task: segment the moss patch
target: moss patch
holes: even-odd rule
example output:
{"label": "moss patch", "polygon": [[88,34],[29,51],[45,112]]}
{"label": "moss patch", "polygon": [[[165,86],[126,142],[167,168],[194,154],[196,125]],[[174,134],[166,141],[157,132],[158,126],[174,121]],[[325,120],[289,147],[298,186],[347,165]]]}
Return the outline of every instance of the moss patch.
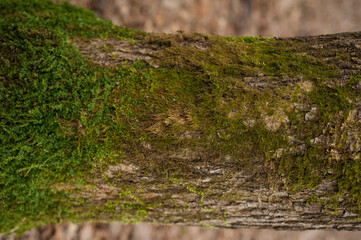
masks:
{"label": "moss patch", "polygon": [[[222,199],[222,195],[214,196],[211,185],[195,186],[202,173],[200,166],[226,164],[233,175],[242,168],[264,180],[261,184],[271,185],[266,181],[271,173],[278,181],[285,180],[288,188],[297,191],[307,188],[312,190],[325,180],[338,180],[338,195],[349,196],[343,205],[357,212],[360,206],[359,161],[347,149],[347,128],[341,128],[343,123],[354,124],[347,120],[360,96],[357,89],[361,73],[353,73],[343,84],[331,85],[340,75],[336,62],[326,64],[324,59],[309,55],[307,50],[297,41],[247,37],[239,38],[179,33],[171,35],[159,34],[146,34],[121,27],[116,27],[86,11],[61,2],[33,0],[0,0],[0,152],[0,210],[0,232],[16,231],[21,232],[33,226],[66,220],[86,219],[98,215],[114,219],[133,220],[176,221],[153,209],[172,206],[179,215],[185,209],[206,210],[201,204],[210,198]],[[152,64],[141,59],[128,64],[117,61],[109,66],[101,66],[85,59],[71,43],[86,38],[109,38],[154,46],[158,49],[152,56]],[[120,191],[114,197],[111,192],[108,201],[95,203],[85,197],[84,190],[98,180]],[[142,170],[138,178],[151,175],[139,185],[129,168],[127,174],[109,175],[108,170],[111,165],[130,163]],[[196,203],[187,205],[172,198],[175,190],[182,196],[197,198]],[[330,153],[327,145],[318,144],[318,139],[328,138],[334,141],[336,153]],[[208,212],[216,219],[221,219],[225,212],[214,210]],[[91,206],[79,216],[79,210],[73,204]],[[261,170],[253,167],[254,158],[264,162]],[[196,211],[182,216],[184,220],[195,219]],[[101,50],[108,54],[117,49],[110,45]],[[154,188],[161,192],[155,198],[152,194]],[[70,187],[59,189],[61,181]],[[274,167],[266,171],[266,164]]]}
{"label": "moss patch", "polygon": [[[143,35],[142,33],[121,27],[115,27],[109,22],[95,17],[91,12],[60,2],[55,4],[51,1],[12,1],[0,0],[0,7],[0,127],[1,144],[0,149],[0,190],[0,233],[12,230],[21,232],[34,226],[51,222],[59,221],[70,214],[65,193],[51,188],[54,183],[71,179],[78,179],[81,170],[90,166],[95,156],[102,155],[95,141],[91,144],[83,139],[98,134],[105,115],[111,110],[110,106],[103,106],[104,102],[109,94],[114,82],[102,69],[98,69],[85,61],[75,49],[67,41],[74,36],[83,37],[109,37],[130,38]],[[94,126],[92,133],[87,133],[88,126]],[[91,122],[84,120],[92,116]]]}

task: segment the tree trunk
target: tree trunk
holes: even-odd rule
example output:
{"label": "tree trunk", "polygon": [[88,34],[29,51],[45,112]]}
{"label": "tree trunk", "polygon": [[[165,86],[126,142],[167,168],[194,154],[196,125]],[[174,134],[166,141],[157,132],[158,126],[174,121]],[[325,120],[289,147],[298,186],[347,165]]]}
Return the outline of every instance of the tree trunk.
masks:
{"label": "tree trunk", "polygon": [[[185,33],[167,34],[144,34],[123,29],[99,30],[91,39],[87,34],[98,26],[80,28],[76,23],[65,23],[66,37],[50,29],[38,31],[25,28],[18,21],[13,33],[26,36],[18,39],[8,33],[0,37],[2,57],[3,68],[0,77],[4,94],[0,120],[3,127],[3,145],[14,144],[2,150],[1,169],[7,171],[10,158],[26,157],[35,161],[11,166],[17,171],[11,172],[18,183],[30,184],[34,179],[52,179],[37,185],[37,191],[49,189],[58,193],[72,193],[61,198],[57,195],[48,201],[70,208],[73,216],[57,210],[49,218],[106,221],[138,221],[167,224],[181,224],[232,228],[247,227],[306,230],[313,229],[360,230],[361,186],[360,182],[361,158],[361,32],[286,39],[269,39],[254,37],[237,38]],[[8,213],[25,203],[10,191],[3,190],[0,206]],[[28,104],[18,93],[36,85],[34,89],[45,88]],[[22,221],[35,220],[29,225],[40,224],[36,213],[19,210]],[[31,114],[37,109],[37,116],[42,113],[41,106],[46,108],[48,118],[26,120],[20,113]],[[49,130],[51,120],[57,124],[47,135],[44,145],[35,145],[37,137]],[[70,145],[57,145],[46,152],[51,137],[68,141]],[[36,50],[31,55],[23,44],[10,45],[17,41],[35,49],[48,45],[57,50]],[[29,134],[22,138],[12,137],[16,128],[29,128]],[[76,79],[58,99],[55,90],[67,85],[71,79]],[[10,71],[17,68],[25,69],[24,64],[31,58],[40,59],[31,63],[24,73]],[[10,122],[5,112],[15,112],[21,120]],[[52,9],[44,16],[38,13],[36,21],[50,18]],[[75,53],[58,52],[58,47],[72,49]],[[31,147],[14,152],[20,143]],[[6,189],[9,185],[2,176],[0,184]],[[41,201],[34,203],[29,200],[29,205],[41,208]],[[38,199],[34,192],[28,191],[31,198]],[[52,205],[45,209],[51,211],[59,205]],[[53,67],[65,59],[64,66]],[[48,79],[46,85],[41,79]]]}
{"label": "tree trunk", "polygon": [[[125,61],[132,62],[141,59],[154,69],[159,67],[184,69],[193,73],[188,81],[201,81],[208,85],[206,89],[191,89],[200,95],[177,105],[178,98],[163,110],[160,102],[154,103],[147,119],[139,122],[140,130],[148,139],[123,144],[119,163],[111,164],[104,169],[94,168],[96,178],[88,179],[95,187],[78,194],[91,200],[88,204],[103,209],[105,204],[110,206],[109,210],[96,212],[99,220],[124,218],[124,211],[129,211],[132,217],[137,216],[143,221],[221,227],[251,227],[285,229],[336,229],[359,230],[361,226],[357,215],[347,208],[346,202],[352,198],[347,190],[339,195],[338,178],[344,180],[349,161],[359,166],[360,156],[360,126],[361,120],[360,103],[360,74],[361,33],[355,33],[288,39],[279,39],[266,44],[276,47],[297,56],[309,56],[308,63],[336,70],[336,76],[324,78],[318,71],[307,77],[297,71],[297,63],[288,62],[292,77],[281,68],[277,74],[261,73],[243,74],[244,63],[235,61],[232,74],[219,72],[223,68],[222,64],[239,52],[231,52],[237,44],[225,41],[223,59],[218,62],[212,78],[207,76],[207,61],[213,61],[211,36],[180,34],[175,35],[149,34],[142,43],[132,44],[126,41],[110,39],[75,40],[75,44],[85,57],[102,66],[116,66]],[[218,87],[215,83],[224,85],[217,99],[211,95]],[[357,167],[353,173],[359,184],[360,171]],[[204,118],[195,120],[195,112],[203,114]],[[340,107],[327,104],[339,104],[338,101],[347,101]],[[358,80],[351,84],[353,76],[358,76]],[[210,107],[202,102],[209,102],[215,105]],[[197,54],[202,54],[204,59],[197,59]],[[104,54],[104,47],[112,47]],[[267,62],[263,62],[257,63],[267,67]],[[343,170],[332,168],[341,165]],[[315,166],[328,169],[311,169]],[[299,61],[291,57],[287,61]],[[241,97],[250,94],[254,96]]]}

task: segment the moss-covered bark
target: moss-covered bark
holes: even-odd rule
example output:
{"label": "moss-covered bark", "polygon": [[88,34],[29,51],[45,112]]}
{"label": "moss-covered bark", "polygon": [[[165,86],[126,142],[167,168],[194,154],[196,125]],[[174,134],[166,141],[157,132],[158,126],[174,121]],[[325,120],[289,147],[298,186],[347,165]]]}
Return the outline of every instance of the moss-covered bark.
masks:
{"label": "moss-covered bark", "polygon": [[96,18],[90,13],[63,3],[47,1],[0,1],[0,128],[1,138],[0,157],[0,207],[4,213],[0,217],[0,231],[20,231],[45,222],[94,220],[103,221],[145,221],[157,223],[173,223],[234,228],[246,226],[285,229],[336,229],[359,230],[361,199],[360,171],[361,131],[361,33],[353,33],[289,39],[276,39],[252,37],[241,38],[182,33],[170,34],[148,34],[114,26],[108,22]]}

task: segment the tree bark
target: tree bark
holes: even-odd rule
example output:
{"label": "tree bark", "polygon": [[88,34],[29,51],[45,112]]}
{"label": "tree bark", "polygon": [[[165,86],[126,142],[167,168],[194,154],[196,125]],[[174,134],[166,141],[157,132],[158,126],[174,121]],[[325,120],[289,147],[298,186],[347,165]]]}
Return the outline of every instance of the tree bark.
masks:
{"label": "tree bark", "polygon": [[[95,212],[98,220],[116,220],[126,211],[146,222],[238,228],[247,227],[306,230],[318,229],[361,230],[361,225],[358,217],[351,205],[350,187],[341,191],[340,186],[347,168],[353,168],[342,161],[360,163],[360,137],[361,117],[360,106],[361,33],[345,33],[342,34],[284,39],[278,39],[267,44],[278,47],[295,55],[308,57],[306,65],[313,64],[335,70],[337,75],[326,76],[317,72],[309,76],[301,71],[292,75],[281,70],[273,75],[258,73],[251,75],[235,73],[218,103],[223,111],[211,109],[204,110],[207,115],[208,127],[212,126],[213,115],[224,114],[226,118],[239,121],[248,128],[260,127],[271,135],[276,131],[286,143],[285,147],[261,148],[268,143],[260,135],[244,143],[239,143],[233,135],[256,134],[243,129],[238,133],[225,123],[223,128],[218,126],[210,132],[192,118],[192,111],[204,111],[194,101],[188,106],[171,105],[162,113],[156,113],[141,124],[143,131],[150,137],[134,146],[132,142],[125,143],[122,149],[121,163],[108,165],[105,170],[95,169],[94,174],[99,177],[89,180],[95,187],[81,192],[78,196],[89,199],[88,204],[104,209],[105,202],[112,203],[110,210]],[[190,69],[196,76],[212,57],[212,41],[209,36],[178,33],[173,35],[150,34],[141,42],[133,44],[126,41],[107,39],[75,40],[75,44],[83,56],[102,66],[116,66],[125,61],[132,62],[142,58],[150,67],[157,68],[161,66]],[[322,111],[330,111],[318,102],[332,101],[327,95],[312,97],[310,93],[323,94],[314,88],[325,88],[326,92],[345,87],[357,75],[358,79],[350,88],[348,103],[353,104],[338,108],[326,119],[322,119]],[[233,95],[247,91],[257,94],[270,93],[271,99],[246,99],[241,103]],[[264,101],[263,110],[252,116],[247,114],[253,106],[251,101]],[[193,53],[184,54],[181,50],[205,52],[203,61],[190,57]],[[317,175],[317,181],[309,183],[303,178],[313,174]],[[301,167],[293,164],[300,159],[312,162]],[[320,153],[313,155],[306,151],[316,146]],[[292,100],[292,94],[281,94],[280,89],[284,92],[296,92],[296,100]],[[164,141],[165,135],[171,143],[165,143],[166,148],[156,141]],[[355,177],[359,183],[360,171],[356,168]],[[246,102],[249,106],[235,106],[232,101],[241,104]],[[289,116],[292,111],[298,120],[291,120]],[[266,110],[270,107],[273,113],[267,116]],[[111,47],[109,52],[102,51],[105,46]],[[179,127],[176,133],[172,132],[173,127]],[[119,194],[125,198],[119,203]],[[312,164],[318,161],[326,164]],[[294,181],[300,181],[292,188]],[[240,67],[246,63],[239,61]],[[284,103],[272,105],[276,101]],[[319,84],[321,78],[327,79]],[[238,87],[236,81],[242,81]],[[143,211],[136,212],[137,207]]]}
{"label": "tree bark", "polygon": [[[0,12],[4,18],[0,24],[0,97],[1,145],[0,206],[5,212],[0,218],[0,225],[12,221],[5,229],[26,223],[31,226],[42,223],[44,216],[51,215],[51,221],[67,219],[144,222],[237,228],[246,227],[305,230],[312,229],[361,230],[361,174],[361,32],[309,37],[278,39],[251,37],[240,38],[178,32],[174,34],[145,34],[113,26],[69,5],[55,5],[50,1],[0,2]],[[53,195],[54,191],[72,193],[68,196]],[[65,214],[65,207],[72,209],[74,215]]]}

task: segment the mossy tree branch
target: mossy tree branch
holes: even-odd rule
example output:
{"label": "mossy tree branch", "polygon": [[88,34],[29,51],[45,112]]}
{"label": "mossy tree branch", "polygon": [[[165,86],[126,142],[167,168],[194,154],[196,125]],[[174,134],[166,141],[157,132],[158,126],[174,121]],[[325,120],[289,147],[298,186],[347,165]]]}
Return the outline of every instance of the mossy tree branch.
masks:
{"label": "mossy tree branch", "polygon": [[353,33],[286,39],[250,37],[225,37],[200,34],[148,34],[112,25],[107,21],[95,18],[93,14],[65,3],[48,1],[14,1],[0,0],[0,155],[0,208],[4,214],[0,216],[0,231],[20,231],[47,222],[96,220],[103,221],[141,221],[223,227],[252,227],[286,229],[331,229],[360,230],[361,187],[360,183],[361,119],[361,33]]}

